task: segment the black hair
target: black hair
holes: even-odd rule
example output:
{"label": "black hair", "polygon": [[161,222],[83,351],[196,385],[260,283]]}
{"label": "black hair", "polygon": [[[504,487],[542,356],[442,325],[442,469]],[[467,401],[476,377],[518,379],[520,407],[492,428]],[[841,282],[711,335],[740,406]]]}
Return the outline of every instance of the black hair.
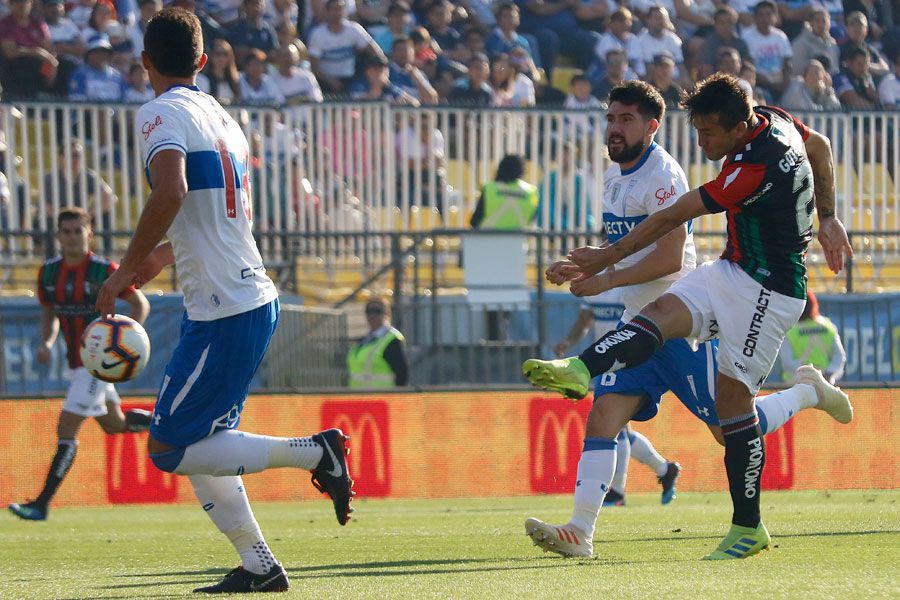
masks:
{"label": "black hair", "polygon": [[525,164],[525,160],[521,155],[515,154],[506,154],[500,161],[497,168],[495,178],[496,181],[508,183],[522,178],[524,174]]}
{"label": "black hair", "polygon": [[753,14],[755,15],[759,13],[762,8],[769,8],[777,14],[778,10],[777,4],[772,0],[762,0],[753,7]]}
{"label": "black hair", "polygon": [[731,130],[740,123],[749,121],[753,113],[751,101],[746,92],[739,84],[739,79],[723,73],[716,73],[699,82],[693,91],[683,95],[680,106],[688,111],[692,122],[699,115],[718,115],[718,123],[726,130]]}
{"label": "black hair", "polygon": [[616,102],[627,105],[637,105],[639,114],[645,119],[655,119],[661,123],[665,110],[665,102],[657,89],[644,81],[634,80],[624,83],[612,89],[609,96],[609,103]]}
{"label": "black hair", "polygon": [[197,73],[204,46],[200,23],[195,15],[181,8],[166,8],[149,19],[144,37],[144,49],[153,65],[160,74],[172,77],[189,77]]}

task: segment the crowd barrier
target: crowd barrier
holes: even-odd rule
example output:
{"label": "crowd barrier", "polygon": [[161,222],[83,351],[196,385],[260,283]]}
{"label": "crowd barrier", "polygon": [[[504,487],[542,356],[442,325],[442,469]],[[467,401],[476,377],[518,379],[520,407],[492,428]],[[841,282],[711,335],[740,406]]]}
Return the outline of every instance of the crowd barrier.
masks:
{"label": "crowd barrier", "polygon": [[[573,488],[589,401],[576,402],[532,392],[492,392],[340,395],[318,396],[256,396],[249,399],[241,424],[241,430],[284,436],[303,435],[338,426],[351,435],[349,465],[360,498],[418,498],[495,497],[570,493]],[[764,489],[792,490],[900,488],[900,391],[889,389],[850,390],[856,413],[852,424],[840,425],[818,410],[803,411],[783,428],[766,438],[767,458],[762,481]],[[83,428],[78,456],[55,501],[55,506],[84,506],[139,503],[194,503],[191,487],[184,477],[163,473],[151,465],[145,447],[147,433],[105,436],[96,425]],[[43,481],[55,446],[55,421],[62,403],[58,400],[0,401],[0,452],[5,458],[0,504],[35,496]],[[635,428],[649,436],[662,454],[684,466],[678,487],[681,492],[726,491],[722,449],[704,426],[673,397],[665,397],[660,415],[649,423],[635,423]],[[294,501],[321,498],[302,473],[287,468],[244,476],[250,498],[262,501]],[[633,460],[627,484],[630,492],[658,492],[655,474]],[[129,397],[123,406],[150,408],[153,401]]]}
{"label": "crowd barrier", "polygon": [[[278,110],[260,107],[229,107],[250,140],[255,227],[261,234],[418,231],[439,228],[467,228],[481,185],[493,178],[497,162],[507,153],[521,153],[527,161],[525,178],[540,187],[543,197],[559,196],[558,202],[541,204],[539,225],[547,231],[592,231],[587,215],[602,215],[603,173],[610,164],[605,151],[605,112],[599,111],[461,109],[449,107],[397,107],[381,103],[326,103]],[[99,232],[132,230],[148,193],[138,142],[141,126],[134,123],[136,106],[63,103],[0,103],[0,128],[8,142],[1,161],[15,200],[0,209],[0,225],[13,230],[45,232],[66,196],[53,172],[74,183],[94,214]],[[868,113],[796,113],[799,117],[830,138],[835,157],[838,213],[852,232],[900,232],[900,153],[897,149],[900,112]],[[656,139],[682,164],[692,187],[716,176],[718,166],[704,158],[685,112],[669,111]],[[884,239],[859,239],[860,248],[875,258],[900,251],[895,236]],[[89,200],[88,167],[110,184],[115,201]],[[723,233],[723,215],[709,215],[694,223],[697,233]],[[262,235],[262,247],[267,262],[277,261],[284,248],[277,236]],[[13,240],[9,251],[27,255],[35,249],[34,237]],[[74,171],[72,139],[83,140],[86,153]],[[351,254],[353,249],[337,243],[326,250],[327,255]],[[585,190],[583,202],[562,201],[576,187]],[[551,180],[558,182],[556,195],[551,188]]]}

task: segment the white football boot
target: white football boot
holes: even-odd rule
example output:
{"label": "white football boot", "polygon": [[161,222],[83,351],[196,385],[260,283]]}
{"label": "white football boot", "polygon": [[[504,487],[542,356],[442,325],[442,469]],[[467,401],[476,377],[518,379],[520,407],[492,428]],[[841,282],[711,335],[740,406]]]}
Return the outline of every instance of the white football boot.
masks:
{"label": "white football boot", "polygon": [[541,547],[545,552],[553,552],[564,557],[583,557],[590,558],[593,554],[592,540],[587,538],[582,532],[571,525],[556,526],[545,523],[535,518],[528,518],[525,523],[526,535],[533,540],[534,545]]}
{"label": "white football boot", "polygon": [[816,408],[824,411],[841,424],[848,424],[853,419],[853,408],[847,394],[837,387],[829,383],[824,377],[820,371],[811,365],[803,365],[798,368],[795,374],[795,383],[811,385],[816,391],[818,402]]}

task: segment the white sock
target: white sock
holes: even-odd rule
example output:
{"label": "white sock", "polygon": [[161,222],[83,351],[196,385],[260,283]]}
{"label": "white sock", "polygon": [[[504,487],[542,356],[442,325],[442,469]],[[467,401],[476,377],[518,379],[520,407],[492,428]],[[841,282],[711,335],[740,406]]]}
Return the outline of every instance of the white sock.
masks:
{"label": "white sock", "polygon": [[819,401],[815,388],[808,384],[796,384],[791,388],[756,398],[756,406],[758,415],[760,419],[760,424],[764,434],[772,433],[781,427],[802,409],[815,407]]}
{"label": "white sock", "polygon": [[647,437],[633,429],[630,433],[631,451],[631,456],[638,461],[647,466],[652,470],[660,477],[666,474],[667,468],[667,461],[658,453],[653,445]]}
{"label": "white sock", "polygon": [[290,467],[311,470],[317,466],[323,454],[323,448],[309,437],[301,438],[284,438],[258,435],[234,430],[225,430],[216,433],[186,448],[184,455],[176,470],[177,474],[190,475],[201,474],[217,476],[236,475],[259,472],[269,468]]}
{"label": "white sock", "polygon": [[241,478],[237,476],[216,477],[208,475],[189,475],[195,494],[202,506],[219,530],[227,536],[240,556],[243,568],[257,574],[267,573],[277,562],[264,539],[251,509]]}
{"label": "white sock", "polygon": [[626,487],[628,467],[631,453],[631,446],[627,428],[623,428],[619,433],[616,439],[617,443],[616,456],[615,474],[610,485],[610,489],[624,496]]}
{"label": "white sock", "polygon": [[570,524],[582,531],[587,539],[593,539],[595,524],[615,470],[616,456],[616,440],[604,438],[586,438],[583,452],[578,464],[576,486],[574,496],[574,509]]}

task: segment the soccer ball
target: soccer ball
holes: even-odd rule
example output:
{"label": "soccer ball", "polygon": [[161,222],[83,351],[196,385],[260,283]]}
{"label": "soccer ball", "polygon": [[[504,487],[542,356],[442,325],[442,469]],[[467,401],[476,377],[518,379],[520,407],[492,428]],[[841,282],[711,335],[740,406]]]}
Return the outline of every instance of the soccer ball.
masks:
{"label": "soccer ball", "polygon": [[116,314],[111,316],[101,317],[89,324],[82,335],[80,354],[83,365],[92,376],[105,382],[118,383],[130,380],[137,376],[146,365],[150,355],[150,342],[147,333],[139,323],[128,317]]}

